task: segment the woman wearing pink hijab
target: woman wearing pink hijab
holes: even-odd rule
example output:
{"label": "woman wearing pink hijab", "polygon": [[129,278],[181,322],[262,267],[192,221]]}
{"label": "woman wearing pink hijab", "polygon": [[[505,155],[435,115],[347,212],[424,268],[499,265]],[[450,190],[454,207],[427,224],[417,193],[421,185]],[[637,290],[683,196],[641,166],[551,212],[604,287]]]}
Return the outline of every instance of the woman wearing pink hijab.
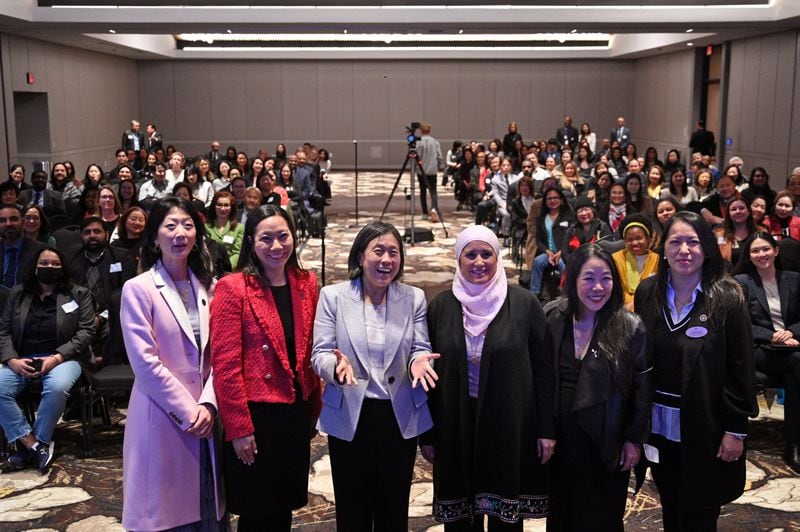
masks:
{"label": "woman wearing pink hijab", "polygon": [[546,465],[554,450],[554,377],[551,354],[545,340],[545,318],[538,300],[529,292],[520,287],[508,285],[496,236],[484,226],[469,226],[459,236],[456,243],[456,272],[452,289],[437,296],[428,308],[428,327],[433,351],[442,354],[436,365],[439,381],[428,397],[435,428],[425,435],[423,452],[434,463],[434,517],[445,524],[445,532],[484,530],[484,515],[488,515],[488,530],[523,530],[523,518],[545,516],[548,508]]}

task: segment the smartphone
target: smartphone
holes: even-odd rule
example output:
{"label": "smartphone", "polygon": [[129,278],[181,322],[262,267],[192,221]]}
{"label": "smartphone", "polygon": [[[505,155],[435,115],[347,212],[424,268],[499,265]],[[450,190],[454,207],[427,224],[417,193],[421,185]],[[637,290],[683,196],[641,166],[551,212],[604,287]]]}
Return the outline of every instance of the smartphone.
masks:
{"label": "smartphone", "polygon": [[33,367],[36,373],[41,372],[43,364],[43,359],[39,358],[32,358],[34,359],[30,359],[30,363],[29,365]]}

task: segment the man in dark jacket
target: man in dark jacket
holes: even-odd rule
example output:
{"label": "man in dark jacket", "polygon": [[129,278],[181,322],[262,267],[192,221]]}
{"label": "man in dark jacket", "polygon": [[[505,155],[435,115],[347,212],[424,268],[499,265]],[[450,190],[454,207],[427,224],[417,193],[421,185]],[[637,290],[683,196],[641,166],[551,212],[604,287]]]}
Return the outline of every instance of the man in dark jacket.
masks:
{"label": "man in dark jacket", "polygon": [[115,292],[121,290],[124,283],[135,276],[136,266],[126,249],[108,245],[109,235],[101,218],[97,217],[89,217],[81,221],[81,244],[70,249],[66,254],[73,271],[73,280],[76,284],[87,287],[94,294],[96,305],[97,341],[104,341],[108,333],[108,313],[110,297]]}

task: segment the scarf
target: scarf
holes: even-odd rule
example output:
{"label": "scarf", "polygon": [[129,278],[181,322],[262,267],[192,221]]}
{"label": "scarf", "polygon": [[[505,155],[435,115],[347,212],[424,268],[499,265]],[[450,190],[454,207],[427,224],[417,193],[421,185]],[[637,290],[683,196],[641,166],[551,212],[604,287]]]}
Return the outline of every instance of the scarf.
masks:
{"label": "scarf", "polygon": [[[484,226],[472,225],[463,230],[458,237],[456,243],[456,271],[452,289],[455,297],[461,303],[464,329],[471,336],[477,336],[484,333],[490,324],[499,312],[505,301],[508,289],[507,279],[502,260],[500,244],[495,234]],[[472,241],[480,241],[489,244],[494,250],[497,256],[497,268],[494,276],[486,284],[475,284],[468,281],[461,275],[459,259],[465,247]]]}

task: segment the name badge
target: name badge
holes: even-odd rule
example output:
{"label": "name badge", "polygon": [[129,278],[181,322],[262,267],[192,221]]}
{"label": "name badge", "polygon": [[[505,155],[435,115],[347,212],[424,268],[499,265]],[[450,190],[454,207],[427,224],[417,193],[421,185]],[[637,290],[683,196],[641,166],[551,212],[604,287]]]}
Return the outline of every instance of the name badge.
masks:
{"label": "name badge", "polygon": [[109,270],[109,273],[114,273],[123,271],[122,270],[122,266],[121,262],[111,263]]}
{"label": "name badge", "polygon": [[75,300],[72,300],[62,305],[62,309],[63,309],[65,313],[69,313],[73,312],[79,308],[79,306]]}
{"label": "name badge", "polygon": [[702,338],[708,334],[708,329],[704,327],[699,326],[689,328],[686,332],[686,335],[691,338]]}
{"label": "name badge", "polygon": [[223,243],[229,244],[233,244],[235,239],[234,238],[232,235],[224,235],[222,241],[223,239]]}

